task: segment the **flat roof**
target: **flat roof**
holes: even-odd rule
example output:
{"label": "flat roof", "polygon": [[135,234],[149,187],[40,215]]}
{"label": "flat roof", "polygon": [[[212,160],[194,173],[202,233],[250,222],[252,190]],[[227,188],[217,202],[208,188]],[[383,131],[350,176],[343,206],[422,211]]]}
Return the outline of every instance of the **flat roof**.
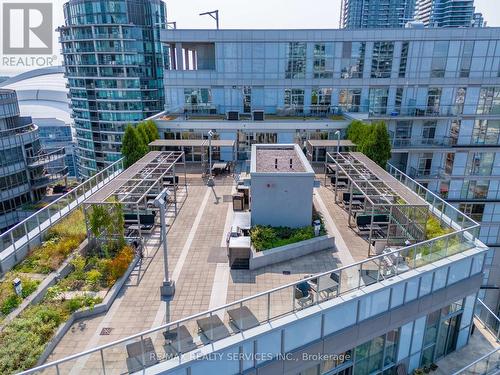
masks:
{"label": "flat roof", "polygon": [[308,162],[305,158],[299,146],[295,144],[258,144],[252,146],[251,167],[251,173],[279,173],[283,174],[300,173],[314,173]]}
{"label": "flat roof", "polygon": [[[149,147],[208,147],[208,140],[204,139],[185,139],[181,140],[169,139],[159,139],[149,143]],[[212,140],[211,143],[213,147],[234,147],[236,141],[232,140],[222,140],[218,139],[216,140]]]}
{"label": "flat roof", "polygon": [[357,145],[350,140],[340,140],[340,144],[338,140],[325,140],[321,139],[315,140],[317,139],[312,139],[307,141],[307,143],[311,145],[313,147],[335,147],[339,144],[344,147],[352,147]]}

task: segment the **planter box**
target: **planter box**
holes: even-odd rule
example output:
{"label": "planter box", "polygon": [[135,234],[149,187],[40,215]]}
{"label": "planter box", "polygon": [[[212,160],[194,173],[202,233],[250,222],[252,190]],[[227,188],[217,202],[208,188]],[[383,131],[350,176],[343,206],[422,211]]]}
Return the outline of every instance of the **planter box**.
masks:
{"label": "planter box", "polygon": [[249,268],[252,270],[282,262],[327,249],[335,248],[335,242],[333,237],[326,235],[279,247],[258,252],[252,246],[250,255]]}
{"label": "planter box", "polygon": [[66,277],[73,269],[71,262],[76,256],[85,252],[88,246],[88,240],[84,240],[78,247],[61,265],[57,270],[47,275],[32,294],[25,298],[19,306],[9,314],[5,318],[0,325],[0,333],[4,328],[4,327],[20,314],[22,311],[30,305],[39,303],[45,295],[49,287],[53,286],[58,280]]}
{"label": "planter box", "polygon": [[118,279],[108,292],[106,296],[102,302],[94,306],[94,308],[90,308],[79,310],[73,313],[66,322],[61,324],[52,338],[48,343],[38,360],[36,366],[44,364],[56,346],[65,335],[74,323],[76,321],[80,319],[93,317],[93,316],[107,312],[116,298],[121,289],[129,277],[139,260],[139,257],[136,256],[132,261],[125,273],[120,279]]}

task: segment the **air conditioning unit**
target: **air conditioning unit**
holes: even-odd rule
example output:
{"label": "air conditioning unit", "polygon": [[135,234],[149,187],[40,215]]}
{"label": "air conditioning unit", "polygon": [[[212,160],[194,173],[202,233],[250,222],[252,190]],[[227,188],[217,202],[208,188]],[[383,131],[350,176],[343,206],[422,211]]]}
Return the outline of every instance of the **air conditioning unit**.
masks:
{"label": "air conditioning unit", "polygon": [[227,111],[226,118],[229,121],[239,121],[239,112],[237,111]]}
{"label": "air conditioning unit", "polygon": [[265,119],[264,111],[260,110],[254,110],[252,113],[253,122],[254,121],[264,121]]}

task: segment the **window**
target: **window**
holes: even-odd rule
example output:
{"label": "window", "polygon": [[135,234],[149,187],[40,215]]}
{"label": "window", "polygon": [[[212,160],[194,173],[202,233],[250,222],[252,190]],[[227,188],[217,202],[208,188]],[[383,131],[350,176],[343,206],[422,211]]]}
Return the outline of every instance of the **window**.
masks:
{"label": "window", "polygon": [[361,89],[341,89],[339,95],[339,105],[344,111],[349,112],[360,112],[361,93]]}
{"label": "window", "polygon": [[431,78],[437,78],[444,77],[445,73],[448,53],[449,45],[449,41],[436,41],[434,44],[433,56],[431,66]]}
{"label": "window", "polygon": [[315,44],[314,47],[314,63],[313,61],[314,78],[333,78],[333,43],[322,43],[320,44]]}
{"label": "window", "polygon": [[396,91],[395,102],[395,106],[394,108],[396,113],[401,113],[403,97],[404,88],[402,87],[397,87]]}
{"label": "window", "polygon": [[477,114],[482,114],[486,115],[491,114],[500,114],[500,87],[488,87],[484,88],[481,88],[479,101],[477,109]]}
{"label": "window", "polygon": [[372,61],[371,72],[371,78],[390,78],[392,69],[392,64],[394,49],[394,42],[375,42],[373,49]]}
{"label": "window", "polygon": [[486,199],[488,194],[489,184],[489,180],[467,180],[463,182],[461,194],[461,199]]}
{"label": "window", "polygon": [[187,108],[193,109],[195,110],[199,107],[205,107],[212,103],[212,99],[211,90],[206,88],[188,88],[184,90],[185,104]]}
{"label": "window", "polygon": [[478,222],[482,221],[484,210],[485,204],[469,203],[460,203],[459,206],[459,210],[461,211],[474,220]]}
{"label": "window", "polygon": [[459,136],[461,124],[461,120],[455,120],[457,119],[453,120],[452,119],[450,130],[451,145],[457,145]]}
{"label": "window", "polygon": [[304,89],[285,89],[284,103],[286,108],[292,108],[298,110],[299,112],[303,111],[304,103]]}
{"label": "window", "polygon": [[486,120],[476,120],[474,124],[473,132],[472,137],[472,142],[475,144],[487,144],[489,145],[498,144],[499,137],[500,131],[500,120]]}
{"label": "window", "polygon": [[243,112],[246,113],[250,113],[251,111],[251,102],[252,104],[251,96],[251,92],[252,90],[250,86],[244,86],[243,89]]}
{"label": "window", "polygon": [[459,76],[461,77],[465,77],[465,78],[469,77],[471,65],[474,46],[474,41],[464,41],[462,54],[462,58],[460,67],[460,71]]}
{"label": "window", "polygon": [[342,58],[341,67],[341,78],[345,79],[354,78],[362,78],[363,76],[364,61],[365,55],[365,49],[366,47],[365,42],[343,42]]}
{"label": "window", "polygon": [[285,78],[290,79],[301,79],[305,78],[306,64],[306,43],[302,42],[289,42],[288,45],[288,49],[287,53],[288,59],[286,70]]}
{"label": "window", "polygon": [[466,171],[468,175],[476,175],[487,176],[491,175],[495,154],[496,153],[490,152],[483,153],[477,152],[469,154]]}
{"label": "window", "polygon": [[434,115],[439,114],[440,110],[441,88],[430,88],[428,89],[427,102],[427,114]]}
{"label": "window", "polygon": [[369,95],[369,112],[376,115],[384,114],[387,112],[388,92],[388,88],[370,88]]}
{"label": "window", "polygon": [[399,77],[403,79],[406,75],[407,62],[408,58],[409,46],[409,42],[403,42],[402,45],[401,56],[400,60],[399,73]]}
{"label": "window", "polygon": [[424,144],[427,143],[432,143],[435,137],[435,135],[437,123],[436,121],[425,121],[423,125],[422,132],[422,136]]}
{"label": "window", "polygon": [[467,89],[466,87],[461,87],[457,89],[455,93],[455,100],[454,104],[453,113],[451,114],[455,115],[462,114],[463,112],[465,101]]}
{"label": "window", "polygon": [[386,334],[375,338],[367,342],[356,347],[354,361],[354,374],[370,374],[375,373],[379,374],[381,370],[387,370],[393,366],[396,362],[397,349],[399,341],[399,330],[392,330]]}
{"label": "window", "polygon": [[328,112],[331,106],[332,88],[314,88],[311,92],[311,111],[316,112]]}

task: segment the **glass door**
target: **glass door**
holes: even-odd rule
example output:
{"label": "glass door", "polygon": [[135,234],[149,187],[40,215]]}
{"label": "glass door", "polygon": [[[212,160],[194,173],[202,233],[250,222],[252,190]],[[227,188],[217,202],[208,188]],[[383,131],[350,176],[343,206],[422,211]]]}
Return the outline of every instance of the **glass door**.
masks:
{"label": "glass door", "polygon": [[460,315],[454,316],[442,321],[438,336],[436,347],[435,360],[437,360],[455,351],[460,323],[461,317],[461,313]]}

